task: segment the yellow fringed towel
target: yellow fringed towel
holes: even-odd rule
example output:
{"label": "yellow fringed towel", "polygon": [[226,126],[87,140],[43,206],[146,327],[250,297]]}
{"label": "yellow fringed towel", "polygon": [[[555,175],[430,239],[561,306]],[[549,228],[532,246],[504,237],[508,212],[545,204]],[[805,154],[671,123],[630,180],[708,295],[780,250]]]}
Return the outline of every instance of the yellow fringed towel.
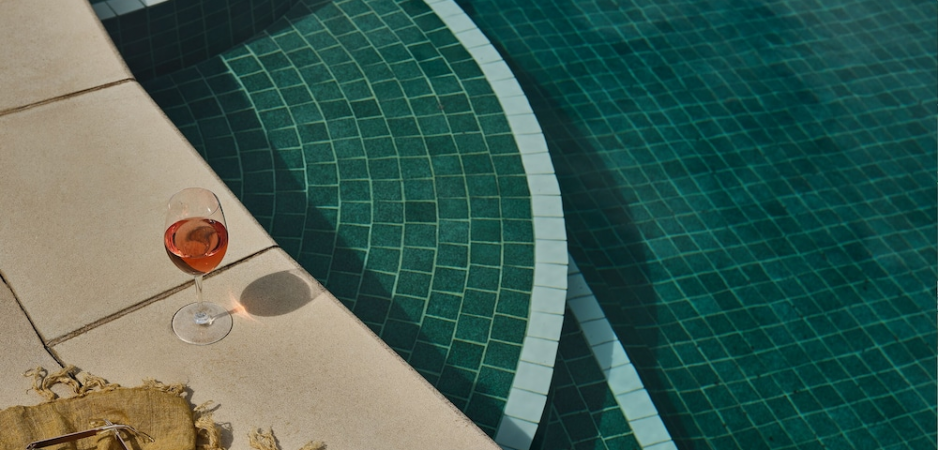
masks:
{"label": "yellow fringed towel", "polygon": [[[118,424],[128,425],[154,438],[153,442],[126,434],[122,435],[129,445],[142,450],[178,450],[195,448],[196,432],[192,410],[184,396],[183,385],[165,385],[150,381],[138,388],[123,388],[115,384],[109,384],[100,378],[88,376],[83,384],[73,377],[75,368],[70,366],[49,376],[42,368],[26,373],[34,378],[33,389],[48,401],[34,406],[15,406],[0,411],[0,449],[23,449],[32,442],[99,427],[105,419]],[[111,433],[46,448],[56,450],[116,450],[121,448]],[[52,389],[56,385],[63,385],[75,396],[60,399]]]}
{"label": "yellow fringed towel", "polygon": [[[32,389],[47,401],[35,406],[14,406],[0,411],[0,449],[25,449],[28,443],[100,427],[105,419],[116,424],[129,425],[153,438],[152,442],[145,437],[123,432],[122,437],[133,450],[223,450],[220,444],[220,428],[213,420],[209,402],[191,409],[183,384],[165,384],[146,379],[141,387],[125,388],[84,372],[78,373],[74,366],[69,366],[50,375],[43,367],[28,371],[25,375],[33,379]],[[92,437],[44,448],[51,450],[118,450],[122,448],[111,432]],[[276,441],[271,431],[259,432],[255,430],[249,436],[251,446],[258,450],[277,450]],[[326,445],[319,441],[310,443],[299,450],[326,450]],[[60,399],[54,389],[57,385],[74,396]]]}

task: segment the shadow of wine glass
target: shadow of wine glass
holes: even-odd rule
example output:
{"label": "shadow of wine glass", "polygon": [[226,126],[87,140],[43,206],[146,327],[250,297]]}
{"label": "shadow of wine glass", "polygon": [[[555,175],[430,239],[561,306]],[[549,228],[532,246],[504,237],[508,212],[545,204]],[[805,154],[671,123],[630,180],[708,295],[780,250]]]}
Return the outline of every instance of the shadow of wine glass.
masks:
{"label": "shadow of wine glass", "polygon": [[312,299],[310,286],[304,279],[290,271],[281,271],[261,277],[247,286],[241,294],[240,303],[247,313],[256,316],[276,316],[290,313],[309,303]]}

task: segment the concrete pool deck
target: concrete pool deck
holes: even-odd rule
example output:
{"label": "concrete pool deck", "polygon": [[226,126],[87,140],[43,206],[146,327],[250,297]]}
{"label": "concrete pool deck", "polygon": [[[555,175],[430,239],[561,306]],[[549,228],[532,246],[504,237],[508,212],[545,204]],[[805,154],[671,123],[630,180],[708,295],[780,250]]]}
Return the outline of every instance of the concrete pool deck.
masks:
{"label": "concrete pool deck", "polygon": [[[21,373],[36,366],[71,365],[129,387],[150,376],[164,382],[185,382],[193,389],[192,403],[217,402],[216,421],[231,423],[230,449],[247,448],[247,432],[271,425],[283,448],[297,448],[309,440],[322,440],[331,448],[437,448],[444,437],[449,448],[499,448],[279,248],[190,146],[133,79],[109,41],[88,3],[14,0],[0,4],[0,62],[0,84],[6,94],[0,101],[0,210],[5,211],[0,227],[0,271],[5,285],[0,288],[0,335],[9,349],[0,356],[0,405],[35,404],[39,398],[27,392],[28,382]],[[225,261],[205,282],[205,297],[236,310],[233,333],[216,345],[198,348],[177,340],[168,325],[174,311],[194,298],[192,282],[170,264],[159,245],[165,201],[176,191],[195,183],[217,192],[224,206],[232,238]],[[263,301],[272,297],[281,300],[275,308]]]}

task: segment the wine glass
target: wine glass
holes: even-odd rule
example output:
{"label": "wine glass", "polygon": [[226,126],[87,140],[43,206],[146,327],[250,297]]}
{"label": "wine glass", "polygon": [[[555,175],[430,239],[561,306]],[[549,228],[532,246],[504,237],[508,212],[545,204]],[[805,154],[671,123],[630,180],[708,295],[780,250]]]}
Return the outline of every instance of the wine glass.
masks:
{"label": "wine glass", "polygon": [[233,321],[227,310],[223,307],[211,302],[202,302],[202,277],[217,267],[225,255],[228,244],[228,235],[224,214],[217,196],[211,191],[200,188],[187,188],[173,195],[169,201],[165,223],[164,244],[168,256],[179,269],[194,276],[197,302],[184,306],[173,317],[173,330],[180,339],[186,342],[199,345],[212,344],[224,338],[231,330]]}

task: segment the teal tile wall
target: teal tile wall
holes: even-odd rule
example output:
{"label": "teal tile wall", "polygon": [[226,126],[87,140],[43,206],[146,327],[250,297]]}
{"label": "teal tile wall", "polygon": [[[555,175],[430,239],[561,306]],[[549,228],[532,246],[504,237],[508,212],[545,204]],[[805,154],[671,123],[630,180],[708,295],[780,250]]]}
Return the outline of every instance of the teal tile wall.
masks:
{"label": "teal tile wall", "polygon": [[[247,40],[284,15],[298,0],[169,0],[162,3],[103,20],[102,23],[133,74],[141,82],[170,73],[206,60]],[[96,0],[89,0],[92,4],[100,2]]]}
{"label": "teal tile wall", "polygon": [[193,67],[144,84],[146,89],[278,243],[410,364],[489,434],[496,432],[516,369],[529,313],[534,257],[530,196],[520,157],[503,111],[477,65],[424,3],[415,1],[349,0],[326,3],[301,2],[279,21],[250,41]]}
{"label": "teal tile wall", "polygon": [[[936,4],[921,1],[887,5],[867,0],[720,2],[665,0],[656,2],[488,0],[458,1],[503,54],[519,78],[544,129],[562,191],[571,252],[638,369],[679,449],[936,448],[936,324],[935,320],[936,238]],[[556,395],[549,407],[564,415]]]}

